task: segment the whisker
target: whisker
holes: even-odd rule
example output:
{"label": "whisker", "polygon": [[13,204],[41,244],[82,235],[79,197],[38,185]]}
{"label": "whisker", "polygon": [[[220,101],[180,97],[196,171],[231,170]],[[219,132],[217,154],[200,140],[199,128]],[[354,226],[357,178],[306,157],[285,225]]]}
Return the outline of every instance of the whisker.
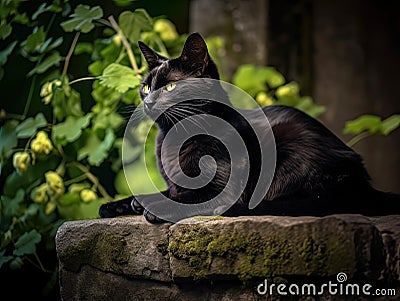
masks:
{"label": "whisker", "polygon": [[169,120],[174,120],[171,122],[175,125],[177,133],[178,131],[177,127],[178,125],[182,127],[187,134],[190,135],[189,131],[188,131],[182,123],[179,123],[179,120],[176,115],[175,117],[174,114],[175,113],[177,112],[171,112],[171,111],[169,112],[167,111],[165,112],[166,116],[170,118]]}
{"label": "whisker", "polygon": [[129,121],[130,119],[130,122],[138,123],[148,118],[146,114],[144,112],[143,107],[140,108],[134,108],[136,109],[132,111]]}
{"label": "whisker", "polygon": [[[195,111],[186,109],[181,107],[177,107],[176,110],[177,111],[183,112],[188,114],[191,115],[195,115],[200,119],[204,121],[208,126],[211,126],[209,122],[206,121],[205,117],[200,115],[201,114],[193,114],[191,113],[196,113]],[[201,110],[197,110],[198,112],[202,114],[206,114],[205,112]],[[199,123],[197,124],[201,127],[200,128],[204,129],[204,127],[199,125],[202,125]],[[192,118],[191,120],[194,122],[194,121]]]}
{"label": "whisker", "polygon": [[[194,125],[201,129],[205,130],[204,126],[197,120],[189,117],[194,115],[190,114],[190,115],[182,113],[181,110],[183,108],[175,108],[177,109],[172,112],[179,117],[183,118],[183,119],[185,118]],[[199,116],[197,115],[200,119],[204,120],[204,118],[203,116]]]}

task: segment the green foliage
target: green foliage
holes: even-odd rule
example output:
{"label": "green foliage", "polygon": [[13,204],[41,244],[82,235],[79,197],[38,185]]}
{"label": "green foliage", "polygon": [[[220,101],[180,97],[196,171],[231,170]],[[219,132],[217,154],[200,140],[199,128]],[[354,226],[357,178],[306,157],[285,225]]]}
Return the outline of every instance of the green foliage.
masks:
{"label": "green foliage", "polygon": [[141,35],[141,31],[153,31],[153,22],[151,18],[144,9],[137,9],[133,12],[127,11],[122,12],[119,17],[118,20],[121,28],[130,42],[137,43]]}
{"label": "green foliage", "polygon": [[32,231],[26,232],[21,236],[19,238],[16,242],[15,245],[15,249],[12,253],[17,256],[21,256],[27,254],[31,254],[35,253],[36,249],[36,244],[40,242],[41,240],[41,236],[34,228]]}
{"label": "green foliage", "polygon": [[108,152],[111,148],[115,139],[115,135],[112,129],[108,127],[103,141],[101,141],[95,133],[89,135],[85,146],[81,148],[78,152],[77,160],[81,160],[86,157],[87,157],[89,164],[93,166],[98,166],[107,158]]}
{"label": "green foliage", "polygon": [[275,68],[271,67],[260,67],[252,65],[247,64],[239,67],[233,78],[233,84],[241,88],[249,93],[254,96],[257,92],[266,90],[266,85],[268,85],[271,89],[276,88],[284,84],[285,80],[282,74],[279,73]]}
{"label": "green foliage", "polygon": [[73,142],[80,137],[82,133],[82,129],[87,127],[93,114],[89,113],[81,118],[77,118],[73,116],[68,116],[64,122],[58,124],[53,127],[53,134],[54,140],[56,145],[64,145],[69,142]]}
{"label": "green foliage", "polygon": [[[181,51],[186,35],[180,35],[172,22],[162,17],[151,18],[144,9],[120,12],[117,23],[112,16],[105,20],[103,9],[98,6],[79,5],[72,9],[67,2],[56,0],[50,3],[36,4],[37,8],[30,15],[20,12],[19,1],[0,1],[0,38],[3,42],[0,51],[0,79],[14,70],[9,58],[17,58],[18,63],[31,65],[28,75],[21,75],[22,80],[31,84],[27,98],[22,101],[25,107],[15,114],[8,114],[1,110],[2,124],[0,131],[0,174],[5,179],[0,198],[0,268],[8,267],[14,269],[21,268],[28,262],[45,271],[38,250],[54,251],[54,235],[60,224],[66,220],[97,218],[99,206],[103,203],[130,193],[127,182],[135,183],[141,192],[145,193],[164,188],[165,184],[157,169],[154,147],[157,130],[145,121],[139,121],[132,140],[124,144],[122,140],[127,119],[121,113],[121,107],[135,107],[141,102],[138,91],[141,78],[147,69],[137,45],[139,39],[165,56],[176,56]],[[323,112],[324,108],[314,103],[311,97],[300,95],[300,89],[297,83],[288,81],[275,68],[244,65],[239,67],[232,82],[254,97],[260,105],[284,104],[296,107],[315,117]],[[383,121],[376,117],[366,117],[346,124],[346,132],[355,134],[370,133],[388,134],[400,125],[398,114]],[[68,67],[71,59],[82,55],[87,57],[87,76],[81,77]],[[207,40],[211,54],[218,63],[218,50],[223,47],[224,40],[210,36]],[[132,163],[123,173],[122,150],[124,146],[126,158]],[[100,170],[111,168],[115,176],[103,175]],[[121,6],[129,4],[131,0],[114,0]],[[85,81],[90,93],[85,92],[79,83]],[[115,187],[113,191],[105,185],[108,181]],[[148,171],[151,181],[141,175]],[[17,27],[21,29],[18,35],[13,35]],[[48,23],[43,16],[50,16]],[[59,29],[66,31],[57,35]]]}
{"label": "green foliage", "polygon": [[61,23],[61,26],[66,32],[79,31],[83,33],[87,33],[91,31],[95,26],[92,21],[100,19],[103,15],[103,10],[98,6],[91,8],[86,5],[78,5],[75,9],[73,14],[71,15],[71,19]]}
{"label": "green foliage", "polygon": [[133,70],[129,67],[114,63],[112,63],[105,68],[102,75],[100,79],[100,84],[116,90],[121,93],[125,93],[131,88],[136,88],[140,85],[140,80]]}
{"label": "green foliage", "polygon": [[380,134],[386,136],[396,129],[400,126],[400,114],[393,114],[393,115],[383,120],[381,117],[374,115],[363,115],[353,120],[346,122],[343,134],[351,134],[356,135],[348,143],[351,147],[357,143],[361,140],[373,134]]}
{"label": "green foliage", "polygon": [[[37,249],[54,248],[54,236],[57,228],[65,220],[97,218],[99,205],[128,193],[129,189],[120,185],[123,175],[121,158],[126,116],[121,115],[121,107],[138,105],[140,101],[138,90],[145,67],[137,43],[139,38],[166,55],[177,55],[176,50],[172,49],[171,45],[181,48],[183,40],[171,22],[161,17],[152,19],[144,9],[121,12],[117,23],[113,17],[103,18],[103,9],[99,6],[78,5],[71,10],[68,3],[56,0],[51,3],[37,4],[37,9],[30,15],[19,12],[18,2],[0,1],[0,13],[1,17],[0,38],[5,41],[0,52],[0,79],[14,68],[8,64],[10,57],[15,57],[33,66],[26,76],[25,81],[30,81],[31,87],[20,113],[7,115],[3,109],[1,114],[6,116],[0,130],[0,169],[5,182],[1,192],[0,211],[0,267],[21,268],[28,262],[46,271]],[[88,54],[87,77],[79,77],[68,67],[72,57]],[[144,157],[144,147],[130,146],[129,157],[133,162]],[[153,150],[150,165],[153,181],[165,185],[157,170]],[[114,179],[102,176],[101,170],[110,166],[115,173]],[[89,94],[84,92],[77,83],[85,81],[91,85]],[[15,24],[24,27],[19,36],[11,38]],[[156,131],[152,130],[148,141],[149,149],[153,149]],[[146,133],[142,131],[136,135],[137,142],[142,142]],[[116,181],[114,191],[103,184]],[[133,167],[132,171],[136,176],[144,171]],[[51,16],[49,24],[41,17],[46,14]],[[65,31],[62,35],[55,34],[57,27]],[[169,26],[160,27],[161,23]]]}
{"label": "green foliage", "polygon": [[273,67],[263,66],[246,65],[239,66],[232,79],[233,84],[244,90],[257,101],[260,106],[266,106],[276,104],[286,105],[295,107],[307,113],[312,117],[316,117],[323,113],[325,109],[323,106],[315,104],[310,96],[300,96],[300,86],[295,82],[286,82],[285,77]]}
{"label": "green foliage", "polygon": [[387,135],[394,130],[400,125],[400,114],[395,114],[382,121],[381,117],[373,115],[364,115],[354,120],[346,122],[344,132],[346,134],[360,134],[364,132],[367,132],[372,134],[379,133],[383,135]]}
{"label": "green foliage", "polygon": [[17,138],[28,138],[32,136],[36,133],[39,128],[43,128],[47,125],[47,121],[42,113],[38,113],[35,118],[31,117],[30,117],[26,119],[17,126],[15,130],[17,134]]}

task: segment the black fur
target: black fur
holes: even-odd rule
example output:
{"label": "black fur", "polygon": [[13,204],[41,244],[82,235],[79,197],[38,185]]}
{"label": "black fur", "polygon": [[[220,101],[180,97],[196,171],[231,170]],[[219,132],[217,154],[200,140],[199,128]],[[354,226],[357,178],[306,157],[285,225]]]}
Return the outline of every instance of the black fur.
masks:
{"label": "black fur", "polygon": [[[317,120],[294,108],[283,106],[265,106],[263,110],[269,121],[275,138],[277,157],[275,174],[271,185],[262,202],[251,211],[248,207],[249,199],[257,181],[260,170],[260,155],[257,139],[245,120],[228,106],[221,103],[212,103],[200,100],[195,100],[196,110],[190,109],[195,103],[185,103],[185,114],[196,114],[201,107],[201,112],[217,116],[230,122],[243,138],[250,155],[250,178],[240,199],[223,215],[227,216],[250,215],[289,215],[293,216],[306,215],[321,216],[340,213],[355,213],[367,215],[383,215],[400,213],[400,199],[398,195],[382,192],[374,189],[370,182],[370,178],[363,164],[362,158]],[[167,163],[163,166],[160,160],[160,148],[166,134],[178,119],[183,118],[181,110],[171,107],[156,120],[159,130],[156,153],[160,170],[169,188],[162,193],[178,203],[197,203],[206,201],[215,196],[222,190],[228,179],[231,166],[227,151],[222,144],[214,138],[204,135],[195,136],[185,143],[180,150],[169,147],[171,157],[179,153],[179,161],[186,175],[194,177],[200,173],[199,160],[203,155],[211,155],[217,162],[217,172],[211,183],[200,189],[186,189],[175,184],[166,177],[166,170],[174,170],[175,166]],[[139,46],[149,66],[149,74],[144,78],[140,90],[141,96],[145,103],[145,112],[152,118],[154,102],[162,102],[161,96],[150,99],[143,91],[143,86],[148,85],[153,92],[171,82],[192,78],[206,78],[219,79],[218,70],[208,52],[205,42],[197,32],[188,36],[180,58],[168,59],[159,55],[140,41]],[[150,223],[163,221],[144,209],[133,196],[126,199],[102,205],[99,211],[100,217],[111,217],[134,214],[143,214]],[[252,111],[242,112],[251,118]],[[169,113],[176,117],[168,118]],[[227,105],[230,100],[225,98]]]}

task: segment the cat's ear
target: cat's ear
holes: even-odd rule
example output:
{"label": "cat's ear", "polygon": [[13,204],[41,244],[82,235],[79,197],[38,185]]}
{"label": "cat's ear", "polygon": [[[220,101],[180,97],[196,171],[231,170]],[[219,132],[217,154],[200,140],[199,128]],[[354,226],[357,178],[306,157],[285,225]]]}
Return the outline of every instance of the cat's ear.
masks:
{"label": "cat's ear", "polygon": [[147,63],[150,70],[160,65],[163,61],[167,60],[167,58],[163,56],[160,55],[149,47],[144,43],[142,41],[138,41],[138,44],[141,51]]}
{"label": "cat's ear", "polygon": [[184,63],[189,63],[191,68],[195,71],[200,71],[203,73],[208,64],[209,60],[209,56],[207,46],[204,40],[199,33],[192,33],[187,38],[182,51],[180,58]]}

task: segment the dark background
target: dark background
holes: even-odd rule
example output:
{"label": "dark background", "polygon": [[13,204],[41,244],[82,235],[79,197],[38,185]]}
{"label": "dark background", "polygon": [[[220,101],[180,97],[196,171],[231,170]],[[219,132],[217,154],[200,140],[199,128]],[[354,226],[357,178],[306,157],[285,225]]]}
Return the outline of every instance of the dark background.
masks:
{"label": "dark background", "polygon": [[[376,114],[384,118],[400,111],[399,87],[400,83],[400,1],[350,0],[345,1],[311,0],[232,0],[176,0],[172,1],[158,0],[133,1],[128,7],[117,7],[113,1],[94,2],[72,0],[71,7],[78,4],[99,5],[104,9],[104,18],[114,14],[116,20],[121,11],[144,7],[152,17],[163,15],[169,18],[176,26],[179,33],[198,31],[205,37],[218,35],[226,40],[225,58],[219,67],[229,78],[239,65],[247,63],[274,66],[289,80],[294,80],[300,83],[302,95],[311,95],[316,103],[326,106],[326,112],[319,117],[324,124],[346,142],[352,137],[342,134],[345,122],[365,114]],[[400,129],[386,137],[376,136],[367,138],[353,147],[363,156],[376,188],[400,193]],[[27,74],[32,67],[29,63],[14,64],[18,57],[10,57],[10,65],[19,66],[14,70],[9,70],[0,83],[0,107],[11,113],[22,114],[31,81],[20,74]],[[42,287],[45,283],[26,270],[26,279],[21,279],[21,274],[7,273],[7,281],[1,277],[2,286],[15,283],[27,292],[31,290],[33,299],[38,287]],[[85,57],[72,59],[70,67],[78,77],[87,75]],[[20,6],[27,11],[38,9],[38,1],[27,1]],[[73,34],[65,35],[63,54],[67,53]],[[40,103],[39,99],[34,98],[29,115],[44,108],[35,107],[34,102]],[[49,300],[59,300],[58,292],[56,287]],[[87,87],[89,92],[91,83],[82,83],[79,89]],[[62,28],[55,29],[62,35]],[[33,95],[39,95],[38,89]]]}
{"label": "dark background", "polygon": [[[221,68],[231,74],[239,64],[250,63],[275,66],[289,80],[294,80],[300,83],[303,95],[311,95],[316,103],[326,106],[326,111],[320,118],[331,130],[346,142],[350,140],[351,136],[342,134],[345,122],[358,117],[363,114],[375,114],[385,118],[400,111],[399,83],[400,77],[400,1],[352,0],[345,1],[311,0],[300,0],[282,1],[276,0],[232,1],[190,0],[189,25],[190,31],[198,31],[206,35],[221,35],[225,37],[229,46],[227,54],[229,58]],[[388,191],[400,192],[400,133],[398,129],[387,137],[379,136],[370,137],[355,145],[354,149],[364,157],[366,166],[377,188]]]}

